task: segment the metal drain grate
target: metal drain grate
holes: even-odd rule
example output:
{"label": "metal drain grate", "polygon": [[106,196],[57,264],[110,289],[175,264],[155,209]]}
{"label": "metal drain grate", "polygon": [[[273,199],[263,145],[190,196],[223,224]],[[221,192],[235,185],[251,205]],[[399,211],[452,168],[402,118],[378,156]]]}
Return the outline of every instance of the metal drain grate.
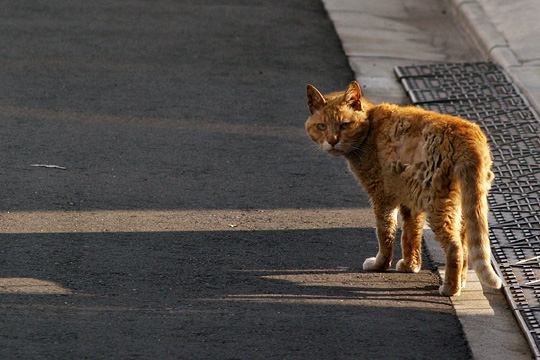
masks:
{"label": "metal drain grate", "polygon": [[490,208],[490,238],[493,255],[493,264],[505,281],[504,291],[536,357],[540,358],[540,173],[540,124],[534,112],[500,67],[492,63],[481,62],[476,63],[416,65],[395,68],[395,73],[413,103],[429,110],[456,115],[475,121],[482,127],[488,137],[494,159],[493,170],[496,176],[489,198]]}

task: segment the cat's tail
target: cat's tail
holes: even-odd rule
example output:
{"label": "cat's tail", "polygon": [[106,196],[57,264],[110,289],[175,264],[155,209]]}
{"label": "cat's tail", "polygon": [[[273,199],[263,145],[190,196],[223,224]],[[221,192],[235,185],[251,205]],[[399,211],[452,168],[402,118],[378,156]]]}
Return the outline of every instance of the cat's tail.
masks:
{"label": "cat's tail", "polygon": [[481,283],[489,287],[499,289],[502,285],[502,281],[495,272],[490,262],[491,258],[491,251],[489,239],[488,220],[488,210],[487,195],[494,174],[483,166],[479,166],[482,162],[479,164],[472,164],[461,167],[458,171],[461,183],[462,207],[462,212],[465,223],[466,233],[469,250],[469,260]]}

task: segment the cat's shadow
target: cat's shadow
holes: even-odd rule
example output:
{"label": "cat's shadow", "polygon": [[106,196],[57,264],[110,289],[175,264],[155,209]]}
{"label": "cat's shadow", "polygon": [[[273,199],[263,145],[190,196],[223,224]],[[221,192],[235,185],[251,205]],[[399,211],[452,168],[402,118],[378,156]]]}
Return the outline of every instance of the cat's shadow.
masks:
{"label": "cat's shadow", "polygon": [[[315,301],[330,303],[367,304],[373,302],[387,302],[390,307],[392,303],[410,303],[419,306],[423,303],[442,304],[448,304],[447,298],[441,298],[438,293],[438,285],[426,284],[426,279],[434,275],[427,269],[418,274],[406,274],[393,271],[379,272],[366,272],[359,269],[352,268],[345,270],[303,270],[279,272],[274,270],[266,272],[258,270],[251,274],[262,282],[260,298],[273,298],[294,300]],[[257,294],[250,294],[249,299],[257,298]],[[238,298],[242,295],[234,295]]]}
{"label": "cat's shadow", "polygon": [[238,299],[242,297],[295,297],[299,299],[330,299],[361,302],[373,301],[402,302],[420,304],[425,303],[443,303],[448,300],[437,295],[438,280],[427,261],[419,274],[410,274],[391,271],[376,273],[362,271],[358,266],[362,259],[376,251],[374,230],[369,228],[264,231],[234,231],[135,233],[62,233],[36,234],[2,234],[0,237],[4,246],[2,262],[0,266],[1,277],[50,281],[65,289],[75,301],[85,303],[107,303],[111,298],[134,305],[142,303],[166,304],[181,299]]}

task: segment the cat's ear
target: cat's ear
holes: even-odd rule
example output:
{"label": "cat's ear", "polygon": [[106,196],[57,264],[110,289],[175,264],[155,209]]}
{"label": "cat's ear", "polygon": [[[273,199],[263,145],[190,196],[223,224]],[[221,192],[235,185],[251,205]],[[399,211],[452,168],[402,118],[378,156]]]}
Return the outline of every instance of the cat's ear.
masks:
{"label": "cat's ear", "polygon": [[308,84],[310,85],[307,85],[307,96],[309,109],[311,113],[312,114],[321,109],[327,102],[323,95],[312,85]]}
{"label": "cat's ear", "polygon": [[362,95],[360,86],[359,86],[358,82],[353,80],[349,85],[346,91],[345,90],[344,99],[345,103],[355,110],[358,111],[362,111],[361,100]]}

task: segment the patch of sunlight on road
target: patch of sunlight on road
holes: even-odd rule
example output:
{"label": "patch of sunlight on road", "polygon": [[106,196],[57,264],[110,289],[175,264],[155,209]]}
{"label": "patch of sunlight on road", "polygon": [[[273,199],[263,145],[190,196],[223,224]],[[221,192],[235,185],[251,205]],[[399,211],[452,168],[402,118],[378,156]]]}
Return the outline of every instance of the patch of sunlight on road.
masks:
{"label": "patch of sunlight on road", "polygon": [[0,278],[0,294],[20,294],[43,295],[68,295],[72,293],[72,291],[63,287],[55,282],[30,278],[15,277],[13,278]]}
{"label": "patch of sunlight on road", "polygon": [[299,230],[345,228],[374,228],[375,220],[370,208],[341,208],[339,209],[266,209],[232,210],[191,209],[187,210],[106,210],[84,211],[27,211],[5,212],[0,213],[0,233],[77,233],[100,232],[160,232],[183,231],[255,231],[278,230]]}
{"label": "patch of sunlight on road", "polygon": [[169,117],[125,116],[112,115],[108,114],[88,113],[63,109],[62,111],[52,110],[45,108],[36,108],[0,105],[0,111],[4,117],[22,117],[40,121],[63,121],[72,123],[111,124],[122,125],[132,127],[139,127],[169,129],[183,129],[201,132],[238,135],[272,136],[281,138],[296,139],[305,137],[305,131],[302,123],[296,126],[283,126],[255,124],[237,124],[221,121],[217,119],[208,119],[204,122],[192,119]]}

